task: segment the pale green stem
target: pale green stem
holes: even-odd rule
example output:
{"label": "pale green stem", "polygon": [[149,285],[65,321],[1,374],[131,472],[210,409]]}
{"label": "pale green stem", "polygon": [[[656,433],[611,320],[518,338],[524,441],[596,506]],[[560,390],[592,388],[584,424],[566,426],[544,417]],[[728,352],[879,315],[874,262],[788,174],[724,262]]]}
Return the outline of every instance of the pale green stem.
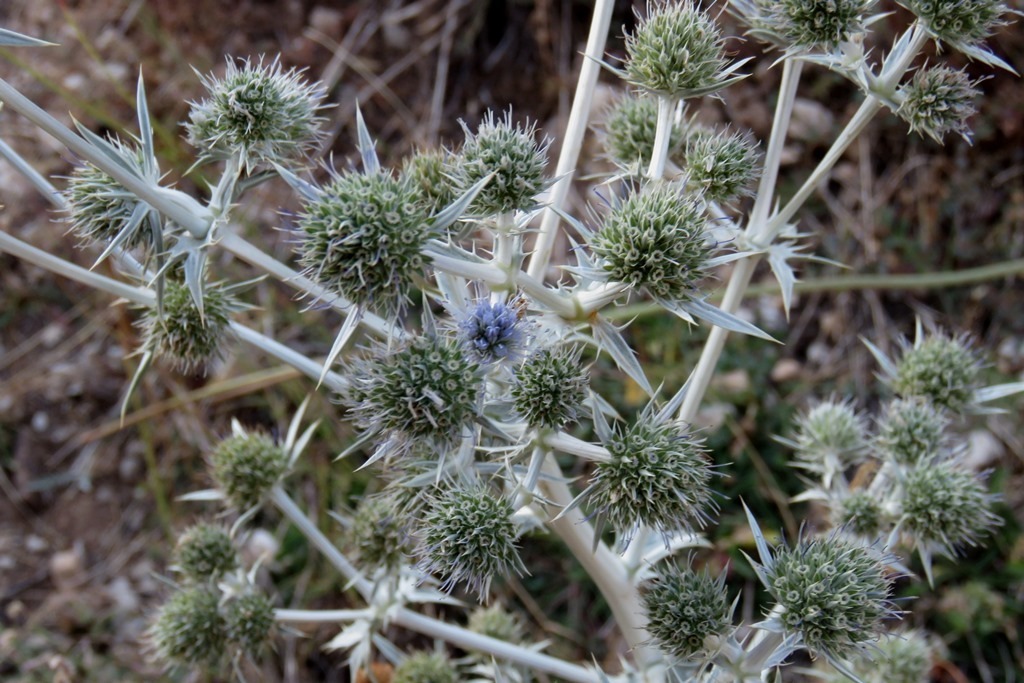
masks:
{"label": "pale green stem", "polygon": [[65,202],[62,195],[50,182],[4,141],[0,139],[0,156],[6,160],[18,171],[29,180],[40,193],[58,209],[65,209]]}
{"label": "pale green stem", "polygon": [[596,0],[576,90],[555,172],[556,181],[551,189],[549,208],[545,210],[527,272],[531,277],[543,281],[555,242],[560,219],[556,209],[563,209],[573,180],[583,141],[588,131],[588,120],[592,107],[592,102],[615,3],[611,0]]}
{"label": "pale green stem", "polygon": [[[772,204],[786,133],[788,129],[802,68],[796,60],[788,59],[784,62],[782,79],[759,190],[747,229],[748,235],[757,231],[755,221],[763,220]],[[709,336],[689,382],[689,388],[679,411],[679,419],[688,423],[694,419],[713,375],[729,331],[714,325],[709,332]],[[738,261],[733,269],[721,307],[726,312],[733,313],[737,310],[759,260],[755,256]]]}
{"label": "pale green stem", "polygon": [[275,609],[275,620],[283,623],[305,624],[350,622],[358,619],[372,617],[372,611],[368,609],[342,610],[313,610],[291,609]]}
{"label": "pale green stem", "polygon": [[436,251],[429,246],[424,248],[423,254],[430,259],[432,266],[444,272],[471,280],[478,280],[494,288],[506,288],[510,286],[510,276],[492,263],[484,263],[472,262]]}
{"label": "pale green stem", "polygon": [[600,285],[592,289],[578,293],[575,298],[582,313],[588,315],[603,308],[630,291],[630,286],[620,282],[613,282]]}
{"label": "pale green stem", "polygon": [[585,441],[563,432],[554,432],[547,435],[543,440],[544,445],[551,449],[578,456],[593,462],[608,462],[612,459],[607,449],[600,445]]}
{"label": "pale green stem", "polygon": [[[342,297],[330,291],[266,253],[237,234],[225,233],[218,241],[219,246],[240,259],[262,270],[275,278],[299,291],[304,293],[344,314],[351,312],[353,304]],[[360,323],[368,330],[381,337],[393,339],[400,339],[407,335],[405,331],[373,313],[365,313]]]}
{"label": "pale green stem", "polygon": [[[582,565],[604,596],[623,635],[641,666],[655,657],[649,650],[649,635],[646,630],[646,618],[641,607],[637,587],[632,584],[621,558],[612,552],[604,543],[597,542],[595,550],[595,532],[578,506],[547,523]],[[541,486],[554,506],[564,511],[572,502],[573,497],[553,456],[549,454],[545,460],[543,469],[548,478],[541,482]]]}
{"label": "pale green stem", "polygon": [[128,171],[122,166],[114,162],[92,145],[34,104],[4,80],[0,79],[0,99],[66,146],[72,152],[108,174],[135,195],[198,238],[205,237],[211,225],[212,215],[209,210],[184,193],[147,182]]}
{"label": "pale green stem", "polygon": [[660,95],[657,97],[658,111],[655,140],[653,146],[651,161],[647,171],[647,176],[649,180],[655,181],[663,178],[668,157],[672,130],[674,122],[674,113],[676,102],[673,98]]}
{"label": "pale green stem", "polygon": [[577,318],[580,313],[571,298],[547,286],[541,281],[525,272],[519,271],[514,274],[514,284],[533,300],[545,306],[564,319],[573,320]]}
{"label": "pale green stem", "polygon": [[298,370],[312,379],[319,382],[323,374],[322,384],[335,392],[342,392],[348,385],[347,379],[338,373],[331,371],[324,373],[322,364],[317,362],[277,341],[239,323],[232,321],[230,327],[235,336],[246,343],[259,349]]}
{"label": "pale green stem", "polygon": [[[391,623],[432,637],[439,638],[459,647],[485,653],[569,680],[584,683],[596,683],[599,679],[596,673],[556,658],[533,651],[525,647],[478,634],[461,627],[419,614],[407,608],[399,608],[391,617]],[[372,597],[372,586],[278,484],[271,489],[269,498],[282,513],[367,601]],[[294,621],[323,621],[327,619],[315,619],[315,612],[300,610],[277,611],[295,617]],[[342,610],[333,612],[338,621],[366,616],[366,612],[359,610]]]}

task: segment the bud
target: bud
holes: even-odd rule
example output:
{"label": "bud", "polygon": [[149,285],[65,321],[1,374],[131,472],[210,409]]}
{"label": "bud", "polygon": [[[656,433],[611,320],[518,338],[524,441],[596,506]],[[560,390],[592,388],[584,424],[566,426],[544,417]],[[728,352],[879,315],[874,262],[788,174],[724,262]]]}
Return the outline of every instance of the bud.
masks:
{"label": "bud", "polygon": [[648,617],[647,629],[664,652],[681,660],[704,658],[715,655],[715,651],[709,646],[732,630],[731,616],[732,610],[725,586],[725,573],[716,579],[711,578],[706,570],[700,573],[669,564],[658,566],[654,578],[641,585],[641,598]]}
{"label": "bud", "polygon": [[396,178],[386,171],[365,174],[354,172],[335,174],[320,196],[305,205],[298,224],[304,236],[300,245],[300,261],[309,277],[357,304],[369,306],[389,314],[397,313],[403,306],[416,274],[423,270],[424,260],[421,251],[427,241],[441,235],[433,226],[418,189],[407,175]]}
{"label": "bud", "polygon": [[635,86],[662,96],[679,99],[705,94],[713,91],[722,84],[727,68],[722,39],[716,22],[705,12],[701,11],[690,1],[674,2],[656,0],[649,4],[649,16],[639,17],[636,30],[632,35],[626,34],[626,54],[625,67],[626,79]]}
{"label": "bud", "polygon": [[557,429],[575,421],[586,396],[589,379],[587,372],[580,362],[581,349],[567,346],[536,350],[516,371],[514,382],[511,389],[515,411],[533,428],[547,427]]}
{"label": "bud", "polygon": [[202,522],[189,528],[179,537],[175,551],[175,560],[179,570],[190,580],[196,582],[215,582],[222,576],[234,570],[238,565],[238,556],[232,540],[227,531],[219,525]]}
{"label": "bud", "polygon": [[[104,171],[87,162],[75,168],[68,180],[67,188],[63,193],[66,205],[67,219],[76,234],[86,240],[104,244],[109,243],[127,229],[128,233],[122,237],[121,245],[127,250],[152,244],[152,226],[148,217],[133,222],[133,218],[142,203],[137,197]],[[122,142],[118,137],[110,137],[107,141],[125,166],[141,177],[146,176],[141,148]],[[153,174],[158,179],[160,170],[154,170]]]}
{"label": "bud", "polygon": [[875,442],[879,453],[891,461],[904,466],[914,466],[924,464],[938,456],[944,443],[944,436],[949,420],[943,411],[921,397],[912,396],[904,399],[893,399],[886,407],[882,420],[879,422]]}
{"label": "bud", "polygon": [[[620,98],[605,117],[603,144],[608,158],[623,169],[629,169],[638,174],[649,166],[655,142],[658,112],[657,98],[627,94]],[[679,147],[683,138],[683,132],[680,125],[673,123],[669,144],[669,154],[672,155]]]}
{"label": "bud", "polygon": [[482,363],[496,363],[519,354],[526,341],[525,327],[526,323],[522,316],[522,311],[518,302],[492,302],[484,300],[476,304],[459,323],[459,335],[466,348]]}
{"label": "bud", "polygon": [[874,643],[870,651],[854,658],[852,670],[864,683],[928,683],[935,658],[934,648],[928,637],[923,631],[913,629],[884,635]]}
{"label": "bud", "polygon": [[445,655],[438,653],[418,652],[404,660],[395,670],[391,679],[391,683],[457,683],[460,679],[459,673],[453,665]]}
{"label": "bud", "polygon": [[172,665],[201,665],[215,667],[223,658],[227,637],[226,623],[220,612],[218,594],[208,588],[195,586],[177,592],[160,608],[148,634],[159,658]]}
{"label": "bud", "polygon": [[506,576],[512,571],[521,574],[525,571],[518,554],[517,529],[511,517],[513,512],[507,500],[494,496],[484,485],[458,486],[438,493],[424,517],[421,531],[423,559],[421,565],[425,571],[438,574],[444,579],[443,587],[449,591],[457,583],[465,581],[471,590],[477,592],[481,600],[487,595],[493,576]]}
{"label": "bud", "polygon": [[958,414],[968,407],[978,386],[981,363],[976,354],[964,338],[948,336],[940,333],[926,338],[920,338],[910,347],[905,349],[902,357],[896,366],[896,375],[889,380],[894,391],[901,397],[918,396],[930,401],[936,406]]}
{"label": "bud", "polygon": [[706,129],[698,129],[688,135],[683,155],[683,163],[688,175],[688,181],[701,189],[708,200],[727,202],[740,196],[752,194],[750,188],[758,172],[759,155],[751,136],[738,133],[720,133]]}
{"label": "bud", "polygon": [[610,455],[609,461],[598,461],[586,494],[590,508],[628,538],[637,527],[644,525],[665,533],[693,526],[703,526],[708,517],[707,510],[715,507],[710,482],[713,472],[704,442],[693,438],[683,424],[673,421],[662,422],[645,414],[629,427],[617,427],[611,438],[604,444]]}
{"label": "bud", "polygon": [[981,93],[977,86],[978,81],[972,80],[964,71],[947,67],[933,67],[917,71],[911,81],[900,89],[898,96],[900,103],[896,113],[908,123],[911,131],[928,135],[939,143],[947,133],[956,133],[970,143],[970,131],[966,122],[976,111],[974,102]]}
{"label": "bud", "polygon": [[709,241],[704,202],[699,196],[688,192],[679,184],[660,182],[633,192],[612,209],[591,244],[592,251],[601,259],[598,265],[608,280],[647,290],[654,297],[673,302],[688,301],[697,294],[697,284],[706,274],[707,262],[715,245]]}
{"label": "bud", "polygon": [[523,641],[523,628],[518,619],[499,604],[495,604],[489,607],[479,607],[470,614],[468,625],[470,631],[510,643],[519,643]]}
{"label": "bud", "polygon": [[289,459],[283,448],[267,435],[259,433],[245,433],[239,429],[236,434],[222,441],[211,455],[212,475],[218,487],[225,495],[230,504],[241,510],[246,511],[260,504],[270,489],[286,473]]}
{"label": "bud", "polygon": [[270,601],[263,593],[254,590],[231,598],[225,605],[227,637],[230,642],[244,652],[253,656],[259,654],[269,641],[275,624],[274,609]]}
{"label": "bud", "polygon": [[366,498],[361,502],[355,513],[349,533],[356,555],[362,564],[369,569],[384,568],[388,570],[395,569],[405,562],[406,556],[412,552],[407,518],[400,513],[398,496],[389,495]]}
{"label": "bud", "polygon": [[803,539],[793,548],[776,548],[774,554],[759,570],[766,588],[778,603],[778,614],[770,618],[786,635],[799,634],[805,647],[816,653],[823,653],[831,659],[849,656],[861,650],[877,637],[882,628],[883,620],[897,615],[889,596],[891,586],[883,558],[873,549],[834,535],[826,538]]}
{"label": "bud", "polygon": [[887,524],[882,506],[872,493],[862,490],[858,490],[841,497],[833,503],[831,508],[833,525],[862,538],[871,539],[877,538]]}
{"label": "bud", "polygon": [[437,336],[424,336],[397,348],[379,351],[376,355],[354,361],[351,382],[342,400],[353,413],[356,424],[362,429],[382,432],[407,450],[414,442],[427,440],[441,449],[454,443],[477,414],[480,397],[480,383],[477,364],[468,358],[462,346]]}
{"label": "bud", "polygon": [[409,178],[419,193],[428,214],[432,216],[453,203],[458,198],[455,191],[453,179],[448,175],[448,169],[452,161],[452,154],[445,149],[429,149],[419,151],[404,160],[402,170],[402,175]]}
{"label": "bud", "polygon": [[847,468],[863,460],[867,433],[865,422],[849,403],[830,400],[816,405],[796,419],[796,435],[792,443],[796,451],[797,466],[821,474],[829,481]]}
{"label": "bud", "polygon": [[228,60],[225,74],[220,79],[212,75],[199,77],[209,94],[207,99],[192,104],[189,120],[185,125],[189,142],[207,158],[222,159],[237,155],[248,172],[259,163],[270,162],[281,163],[304,156],[315,147],[321,136],[319,127],[323,121],[317,114],[325,93],[319,84],[308,84],[295,69],[283,70],[278,57],[269,64],[247,60]]}
{"label": "bud", "polygon": [[926,549],[936,546],[948,556],[955,556],[959,548],[974,545],[1002,521],[992,510],[993,496],[987,493],[982,484],[972,473],[958,469],[954,461],[946,461],[917,467],[906,473],[903,483],[902,505],[904,530]]}
{"label": "bud", "polygon": [[231,335],[229,326],[231,314],[245,308],[228,289],[217,285],[207,285],[202,291],[203,309],[199,309],[189,288],[185,283],[167,278],[165,286],[161,312],[156,306],[147,310],[139,322],[144,334],[143,348],[154,353],[156,357],[168,360],[183,374],[192,374],[203,371],[223,356],[225,343]]}
{"label": "bud", "polygon": [[488,111],[475,134],[462,122],[466,138],[460,153],[452,162],[450,174],[455,180],[458,195],[462,195],[478,182],[493,173],[491,178],[470,205],[470,211],[481,216],[490,216],[522,210],[527,211],[536,207],[535,197],[545,189],[544,169],[547,163],[546,153],[550,141],[536,142],[536,124],[512,125],[511,111],[507,111],[502,119],[496,120],[492,111]]}

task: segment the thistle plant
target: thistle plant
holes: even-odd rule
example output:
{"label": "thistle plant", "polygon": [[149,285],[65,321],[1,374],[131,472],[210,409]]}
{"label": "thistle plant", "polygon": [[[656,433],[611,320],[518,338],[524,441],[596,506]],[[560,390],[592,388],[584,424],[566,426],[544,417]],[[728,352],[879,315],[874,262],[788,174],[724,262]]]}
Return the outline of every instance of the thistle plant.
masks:
{"label": "thistle plant", "polygon": [[[462,123],[463,141],[385,165],[358,106],[345,152],[358,163],[343,166],[316,157],[328,104],[326,87],[275,59],[227,60],[224,74],[199,76],[207,95],[193,103],[184,130],[211,182],[203,199],[163,184],[143,80],[137,84],[137,129],[109,138],[65,127],[0,80],[0,101],[59,140],[81,164],[64,178],[61,193],[4,145],[0,152],[50,200],[100,259],[114,259],[127,281],[80,268],[0,232],[0,249],[141,307],[138,371],[129,391],[157,358],[189,373],[247,353],[294,367],[326,400],[328,419],[302,428],[308,398],[284,427],[265,431],[238,422],[203,450],[213,487],[181,496],[184,501],[219,505],[218,520],[188,527],[172,553],[168,599],[152,617],[147,640],[165,665],[240,676],[244,660],[272,657],[279,632],[318,623],[334,630],[324,649],[342,654],[353,678],[393,666],[395,681],[509,680],[735,682],[785,679],[787,664],[798,650],[827,661],[830,674],[870,681],[869,662],[895,649],[893,586],[916,551],[929,581],[943,577],[938,558],[984,542],[1000,521],[983,474],[969,468],[961,436],[966,415],[996,411],[989,403],[1024,390],[1024,382],[987,386],[982,349],[965,336],[924,329],[889,358],[884,339],[865,340],[879,367],[881,408],[876,415],[842,395],[809,404],[780,438],[811,490],[799,497],[825,506],[792,542],[770,543],[749,509],[748,560],[768,596],[759,606],[748,591],[731,598],[732,567],[702,559],[719,511],[740,505],[715,490],[732,471],[697,418],[730,332],[776,341],[739,310],[758,263],[766,261],[789,313],[800,260],[816,259],[798,212],[877,113],[888,110],[937,141],[952,133],[967,137],[979,81],[921,54],[930,38],[991,66],[1007,67],[983,42],[1010,14],[1002,2],[907,2],[912,24],[888,46],[873,34],[875,2],[735,0],[729,6],[754,36],[777,51],[781,79],[771,131],[763,142],[731,125],[708,129],[697,123],[696,104],[745,78],[714,13],[693,1],[652,0],[626,35],[622,63],[604,54],[611,3],[598,0],[569,127],[550,137],[510,107]],[[562,543],[602,595],[627,647],[620,671],[601,671],[605,657],[566,660],[500,607],[499,593],[526,574],[541,532]],[[234,547],[254,521],[280,516],[338,576],[338,595],[321,595],[321,609],[277,608],[264,562],[245,562]],[[807,178],[778,189],[791,117],[803,69],[828,68],[858,91],[858,108]],[[304,339],[295,349],[241,318],[253,298],[232,277],[224,253],[234,255],[332,316],[339,328],[329,349]],[[707,339],[682,388],[649,373],[629,328],[637,302],[707,330]],[[625,93],[604,123],[606,155],[619,166],[587,208],[567,204],[600,65],[623,79]],[[290,231],[293,253],[273,257],[236,231],[251,189],[266,180],[294,193],[293,212],[271,227]],[[359,496],[339,502],[299,465],[307,444],[324,442],[327,431],[346,443],[338,459],[358,463]],[[891,680],[918,680],[925,658],[917,642],[892,672]],[[312,494],[341,525],[325,529],[304,508]],[[35,50],[43,42],[0,30],[0,44]],[[640,411],[624,410],[616,394],[643,395]],[[429,653],[401,631],[414,631],[434,643]],[[560,157],[549,172],[552,138],[560,139]],[[737,617],[761,609],[763,619],[745,624]],[[483,604],[467,618],[457,616],[474,599]]]}

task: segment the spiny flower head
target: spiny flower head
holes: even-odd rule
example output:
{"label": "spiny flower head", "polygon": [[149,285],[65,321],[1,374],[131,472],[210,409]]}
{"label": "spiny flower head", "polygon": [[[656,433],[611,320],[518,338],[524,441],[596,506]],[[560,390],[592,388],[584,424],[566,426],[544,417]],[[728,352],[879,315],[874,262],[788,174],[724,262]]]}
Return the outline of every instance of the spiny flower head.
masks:
{"label": "spiny flower head", "polygon": [[544,169],[547,163],[546,153],[549,144],[547,140],[536,142],[536,124],[513,125],[510,109],[501,119],[496,119],[492,110],[488,112],[474,133],[463,121],[462,125],[466,137],[459,155],[453,159],[449,174],[456,180],[457,195],[461,196],[474,185],[489,175],[494,174],[470,205],[470,212],[482,216],[488,216],[535,208],[535,197],[545,189]]}
{"label": "spiny flower head", "polygon": [[222,526],[205,522],[201,522],[189,528],[179,537],[175,550],[175,561],[180,571],[193,582],[213,582],[238,567],[238,556],[232,540],[227,531]]}
{"label": "spiny flower head", "polygon": [[943,41],[975,58],[979,57],[972,48],[976,48],[993,33],[995,29],[1008,23],[1002,17],[1011,11],[1006,4],[998,0],[899,0],[900,4],[906,7],[918,17],[926,29],[935,39]]}
{"label": "spiny flower head", "polygon": [[529,356],[515,372],[515,378],[511,390],[515,410],[532,428],[545,427],[557,429],[575,420],[586,397],[589,377],[580,360],[581,349],[567,346],[540,348]]}
{"label": "spiny flower head", "polygon": [[467,626],[472,631],[476,633],[511,643],[521,643],[524,637],[522,625],[516,617],[499,604],[495,604],[488,607],[478,607],[470,615]]}
{"label": "spiny flower head", "polygon": [[788,635],[799,634],[805,647],[814,652],[823,654],[832,661],[854,654],[876,638],[882,627],[883,621],[898,614],[889,599],[890,587],[884,560],[874,548],[833,535],[828,537],[810,539],[802,538],[794,548],[782,547],[762,554],[762,564],[755,567],[766,588],[778,603],[779,612],[770,617],[767,625]]}
{"label": "spiny flower head", "polygon": [[156,307],[149,308],[140,321],[144,336],[143,350],[151,351],[159,358],[167,359],[182,373],[193,374],[204,370],[223,356],[226,341],[231,337],[229,326],[231,314],[245,308],[234,296],[231,289],[215,285],[205,286],[202,293],[203,309],[197,307],[193,294],[184,282],[167,278],[162,303],[162,312]]}
{"label": "spiny flower head", "polygon": [[698,129],[688,134],[683,152],[683,165],[687,172],[689,181],[702,189],[704,196],[713,201],[727,202],[751,192],[750,187],[758,171],[759,154],[752,137],[735,132],[718,132],[707,129]]}
{"label": "spiny flower head", "polygon": [[[658,105],[655,97],[626,94],[619,99],[605,117],[603,143],[607,157],[621,168],[641,172],[650,164],[656,136]],[[678,123],[674,123],[670,134],[669,149],[670,155],[678,149],[683,139],[683,129]]]}
{"label": "spiny flower head", "polygon": [[687,301],[695,296],[698,282],[706,275],[706,264],[715,246],[708,239],[704,200],[698,195],[687,191],[680,184],[660,182],[631,193],[611,210],[591,244],[592,251],[601,259],[599,266],[609,280],[647,290],[652,296],[672,302]]}
{"label": "spiny flower head", "polygon": [[284,449],[268,435],[257,432],[246,432],[236,425],[232,436],[221,441],[210,457],[213,478],[229,503],[240,510],[247,511],[260,503],[273,485],[283,477],[288,468],[288,456]]}
{"label": "spiny flower head", "polygon": [[351,384],[342,400],[353,412],[359,428],[380,431],[409,445],[426,439],[440,448],[452,445],[461,435],[462,431],[477,413],[480,394],[479,365],[469,357],[462,345],[439,336],[427,335],[392,349],[355,361]]}
{"label": "spiny flower head", "polygon": [[512,518],[512,508],[506,500],[495,495],[483,484],[456,485],[438,493],[425,515],[420,533],[422,540],[422,566],[425,571],[438,574],[444,580],[443,587],[450,590],[456,583],[465,582],[483,601],[489,590],[493,576],[507,576],[512,570],[521,575],[524,570],[518,553],[517,530]]}
{"label": "spiny flower head", "polygon": [[1002,520],[991,510],[995,497],[987,493],[980,480],[970,472],[961,469],[954,460],[925,464],[906,473],[902,483],[902,495],[903,529],[916,541],[919,548],[927,555],[931,548],[935,548],[952,558],[962,546],[974,546],[994,527],[1000,524]]}
{"label": "spiny flower head", "polygon": [[939,143],[947,133],[956,133],[970,143],[970,131],[966,121],[976,112],[975,101],[981,93],[977,86],[978,81],[971,79],[963,70],[946,67],[931,67],[917,71],[911,81],[899,91],[900,104],[896,113],[907,122],[911,130],[920,134],[927,134]]}
{"label": "spiny flower head", "polygon": [[628,539],[637,527],[645,525],[666,534],[679,529],[703,525],[708,518],[708,509],[715,506],[710,483],[713,472],[704,442],[694,438],[682,423],[659,419],[645,411],[631,426],[616,429],[604,445],[610,455],[609,460],[597,462],[589,487],[584,495],[601,521],[607,520]]}
{"label": "spiny flower head", "polygon": [[932,405],[927,399],[917,396],[892,400],[886,407],[882,418],[878,425],[874,444],[881,455],[898,464],[906,466],[923,465],[938,456],[944,441],[944,436],[949,420],[944,411]]}
{"label": "spiny flower head", "polygon": [[849,38],[851,34],[862,32],[864,28],[862,21],[866,12],[876,0],[783,0],[776,2],[763,1],[758,4],[766,10],[762,16],[766,28],[777,33],[785,43],[801,51],[817,51],[830,52],[838,49],[841,43]]}
{"label": "spiny flower head", "polygon": [[964,338],[938,333],[927,337],[920,337],[910,348],[905,348],[902,357],[896,365],[895,375],[889,379],[892,389],[901,397],[919,396],[929,400],[935,405],[956,414],[968,407],[978,386],[981,363],[976,353]]}
{"label": "spiny flower head", "polygon": [[296,69],[284,70],[278,58],[267,64],[261,59],[257,61],[228,59],[225,74],[219,78],[212,75],[199,77],[208,92],[208,98],[192,103],[189,120],[186,125],[188,141],[206,157],[219,159],[238,155],[247,172],[261,162],[283,162],[305,156],[321,138],[319,127],[324,120],[316,114],[322,106],[324,92],[320,84],[308,84]]}
{"label": "spiny flower head", "polygon": [[389,314],[396,314],[404,304],[415,274],[423,271],[424,261],[421,251],[426,242],[441,234],[433,225],[418,188],[409,176],[396,177],[385,171],[364,173],[351,172],[334,175],[331,183],[324,188],[319,197],[305,204],[298,224],[303,236],[300,246],[300,261],[311,278],[355,303],[369,306]]}
{"label": "spiny flower head", "polygon": [[868,539],[875,539],[882,531],[884,526],[887,522],[881,503],[873,493],[863,490],[857,490],[844,495],[834,502],[831,507],[833,525],[858,536]]}
{"label": "spiny flower head", "polygon": [[652,579],[641,585],[641,598],[648,617],[647,628],[660,648],[669,655],[684,660],[705,657],[715,654],[721,639],[732,630],[731,616],[732,610],[725,585],[725,573],[713,579],[706,570],[699,573],[691,569],[670,564],[660,566]]}
{"label": "spiny flower head", "polygon": [[407,517],[401,513],[399,497],[391,495],[368,497],[359,504],[352,521],[349,536],[354,546],[355,553],[362,565],[370,569],[381,567],[390,570],[398,568],[413,550]]}
{"label": "spiny flower head", "polygon": [[466,348],[482,363],[495,363],[519,355],[526,340],[525,323],[519,302],[495,302],[483,300],[475,305],[459,323],[459,335]]}
{"label": "spiny flower head", "polygon": [[457,683],[460,679],[458,671],[446,656],[440,653],[418,652],[404,660],[395,670],[391,679],[392,683]]}
{"label": "spiny flower head", "polygon": [[[67,189],[62,193],[66,203],[66,218],[76,234],[86,240],[106,244],[118,237],[123,231],[128,230],[121,243],[124,248],[130,249],[151,244],[153,224],[149,217],[136,216],[138,210],[146,211],[145,205],[133,194],[106,172],[87,162],[75,168],[68,180]],[[110,137],[107,141],[124,165],[130,167],[138,176],[146,176],[141,147],[126,143],[115,137]],[[159,170],[155,169],[150,176],[155,182],[159,177]],[[159,227],[159,217],[154,213],[152,217]]]}
{"label": "spiny flower head", "polygon": [[797,466],[822,474],[829,480],[837,474],[863,459],[867,432],[865,421],[848,402],[830,400],[818,404],[800,416],[796,422],[796,433],[792,444],[796,449]]}
{"label": "spiny flower head", "polygon": [[935,659],[934,647],[926,633],[916,629],[910,629],[905,631],[886,634],[873,644],[872,650],[854,658],[852,670],[864,683],[928,683],[931,679],[930,673]]}
{"label": "spiny flower head", "polygon": [[649,4],[647,17],[639,17],[635,33],[625,35],[626,46],[625,77],[631,84],[659,95],[674,98],[685,98],[713,91],[721,84],[727,69],[722,40],[717,24],[706,12],[699,10],[691,1],[673,2],[658,0]]}
{"label": "spiny flower head", "polygon": [[219,595],[210,588],[202,586],[191,586],[178,591],[160,608],[154,621],[149,629],[148,634],[158,657],[170,665],[199,665],[213,667],[222,661],[227,641],[227,629],[225,620],[219,608]]}
{"label": "spiny flower head", "polygon": [[269,598],[261,592],[253,589],[229,599],[225,607],[225,618],[228,641],[242,651],[250,655],[258,655],[269,641],[275,625],[274,608]]}
{"label": "spiny flower head", "polygon": [[452,161],[452,154],[445,149],[425,149],[417,152],[403,161],[402,174],[410,179],[419,192],[428,215],[434,215],[454,202],[457,198],[453,179],[447,174]]}

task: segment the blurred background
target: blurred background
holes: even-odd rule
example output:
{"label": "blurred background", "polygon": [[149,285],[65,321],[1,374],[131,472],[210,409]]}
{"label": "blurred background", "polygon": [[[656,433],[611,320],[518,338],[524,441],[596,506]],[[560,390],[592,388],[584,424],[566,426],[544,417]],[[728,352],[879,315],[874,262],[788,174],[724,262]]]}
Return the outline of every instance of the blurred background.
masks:
{"label": "blurred background", "polygon": [[[231,417],[268,430],[282,429],[311,385],[292,370],[242,352],[204,376],[183,378],[167,368],[149,372],[132,401],[124,429],[118,421],[120,398],[137,362],[136,311],[4,254],[0,256],[0,679],[15,681],[199,680],[152,665],[140,640],[149,616],[168,592],[162,581],[175,534],[208,510],[175,497],[206,485],[203,453],[228,430]],[[806,282],[787,323],[767,269],[745,308],[785,345],[732,338],[700,421],[722,467],[723,514],[698,562],[728,568],[748,619],[759,615],[756,581],[738,550],[751,547],[750,535],[734,503],[743,496],[763,524],[795,538],[802,521],[821,522],[821,510],[788,501],[805,488],[773,434],[788,434],[793,415],[817,398],[848,394],[870,411],[881,401],[873,363],[858,334],[891,351],[919,317],[958,332],[969,332],[986,351],[991,381],[1010,381],[1024,370],[1024,293],[1019,274],[968,278],[943,288],[895,288],[882,277],[918,273],[955,273],[996,263],[1024,269],[1024,81],[968,63],[985,94],[973,123],[974,145],[952,137],[943,145],[909,134],[895,116],[880,115],[798,217],[817,254],[849,265],[850,271],[810,264],[800,273]],[[191,101],[205,96],[196,74],[222,71],[225,57],[280,58],[329,87],[328,136],[323,151],[341,169],[355,159],[353,114],[358,101],[385,162],[397,168],[405,154],[434,145],[459,146],[461,119],[473,128],[487,110],[507,110],[553,137],[553,169],[589,26],[591,3],[568,0],[424,0],[413,2],[126,0],[8,0],[0,6],[0,26],[59,43],[59,48],[0,49],[0,75],[69,125],[72,115],[97,133],[134,133],[134,86],[143,70],[166,182],[203,195],[210,168],[185,174],[194,160],[180,127]],[[1024,610],[1024,446],[1019,399],[1007,415],[959,425],[972,465],[990,474],[1006,522],[989,544],[958,562],[940,561],[934,590],[914,579],[900,582],[900,594],[915,595],[908,622],[937,632],[947,649],[932,674],[935,682],[1024,680],[1024,648],[1019,630]],[[525,544],[529,576],[499,584],[502,600],[561,657],[598,661],[613,672],[625,648],[592,584],[554,539],[538,536]],[[797,188],[860,101],[856,89],[839,77],[813,66],[804,71],[780,185],[785,196]],[[310,410],[325,422],[289,486],[340,540],[342,531],[326,512],[343,508],[375,484],[349,462],[331,463],[352,436],[329,397],[319,395]],[[277,551],[268,565],[281,606],[343,607],[348,604],[332,571],[274,514],[263,514],[245,545],[251,556]],[[749,78],[699,107],[699,118],[767,137],[780,70],[724,11],[720,18],[736,58],[754,56]],[[0,229],[87,267],[97,255],[78,246],[58,214],[9,166],[0,162]],[[252,290],[249,323],[311,356],[325,353],[339,324],[331,312],[307,310],[281,285],[266,281]],[[641,314],[629,331],[653,384],[678,389],[695,362],[705,334],[669,316]],[[348,680],[343,658],[318,649],[335,631],[323,629],[307,638],[283,637],[253,680]],[[250,239],[288,261],[295,200],[283,182],[271,182],[254,194],[235,218]],[[0,135],[61,187],[74,159],[56,143],[12,112],[0,112]],[[594,368],[594,386],[627,414],[641,407],[644,395],[601,360]],[[1017,69],[1024,65],[1024,31],[1011,24],[989,41],[994,51]],[[891,14],[873,26],[876,57],[910,20],[906,10],[884,1]],[[611,59],[623,55],[622,36],[644,3],[618,2],[608,49]],[[580,176],[607,174],[598,125],[586,144]],[[597,123],[624,86],[605,72],[591,119]],[[231,280],[249,276],[244,266],[218,256],[216,271]],[[581,182],[572,200],[577,216],[594,197],[592,182]],[[930,45],[929,62],[966,63],[958,54],[936,54]],[[408,633],[393,633],[399,645],[430,646]],[[879,276],[850,284],[846,274]]]}

